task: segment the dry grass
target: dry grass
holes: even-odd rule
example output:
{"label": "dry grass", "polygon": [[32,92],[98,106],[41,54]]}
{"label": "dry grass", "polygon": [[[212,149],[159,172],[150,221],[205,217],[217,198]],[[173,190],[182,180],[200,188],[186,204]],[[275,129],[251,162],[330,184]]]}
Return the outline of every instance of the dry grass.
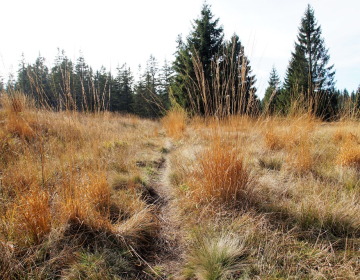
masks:
{"label": "dry grass", "polygon": [[[224,231],[230,239],[235,236],[240,237],[243,255],[234,262],[238,266],[236,271],[230,269],[228,279],[251,279],[255,278],[268,279],[326,279],[340,277],[357,280],[360,272],[357,263],[360,259],[360,224],[358,203],[360,196],[359,168],[356,159],[357,155],[359,126],[353,122],[324,123],[305,115],[285,119],[277,118],[252,119],[248,117],[237,117],[220,120],[213,118],[193,118],[187,126],[187,134],[178,145],[178,149],[171,159],[171,183],[178,189],[179,200],[192,244],[189,249],[185,274],[190,279],[221,279],[221,271],[226,272],[226,262],[219,259],[215,253],[211,253],[212,258],[206,255],[211,251],[221,251],[217,241]],[[236,205],[246,207],[228,208],[213,206]],[[211,278],[214,271],[218,276]],[[194,229],[198,234],[193,235]]]}
{"label": "dry grass", "polygon": [[181,109],[174,109],[170,111],[166,114],[166,115],[162,120],[163,125],[166,130],[167,134],[172,137],[179,139],[183,134],[185,130],[186,127],[187,115],[185,111]]}
{"label": "dry grass", "polygon": [[[157,222],[153,211],[142,198],[145,188],[142,184],[145,179],[132,180],[132,178],[146,177],[146,171],[135,163],[144,160],[144,154],[161,153],[154,146],[146,144],[158,137],[159,124],[129,116],[121,117],[107,112],[97,115],[89,115],[72,112],[54,112],[38,110],[22,94],[15,94],[11,97],[4,95],[1,102],[0,145],[1,153],[0,167],[1,173],[0,198],[0,236],[1,252],[7,256],[0,267],[0,271],[5,278],[44,278],[43,273],[60,274],[81,260],[75,257],[77,251],[98,248],[113,250],[125,250],[129,244],[136,249],[147,245],[156,234]],[[110,177],[124,177],[124,183],[119,189],[116,184],[110,185]],[[37,260],[37,255],[43,255],[43,261]],[[137,270],[132,264],[129,269]],[[57,252],[57,256],[52,256],[52,252]],[[129,261],[134,257],[128,256]]]}
{"label": "dry grass", "polygon": [[[23,96],[13,99],[3,97],[0,115],[0,177],[0,272],[4,279],[25,278],[43,279],[61,277],[69,279],[97,277],[107,279],[117,277],[138,278],[137,260],[132,250],[147,252],[151,249],[158,250],[149,246],[164,221],[156,220],[154,207],[145,199],[148,194],[147,185],[157,178],[154,171],[159,156],[169,158],[168,167],[169,181],[177,191],[172,200],[180,211],[176,217],[185,235],[184,276],[190,279],[331,279],[336,278],[359,279],[360,233],[359,202],[360,196],[359,161],[359,144],[360,126],[355,122],[323,123],[306,115],[289,118],[255,118],[238,116],[220,119],[195,117],[187,121],[184,112],[171,111],[161,123],[108,113],[89,115],[72,112],[53,112],[37,110]],[[165,144],[164,131],[172,138],[171,149],[164,150]]]}
{"label": "dry grass", "polygon": [[241,153],[238,149],[233,149],[226,147],[226,144],[222,143],[220,139],[217,139],[201,152],[198,153],[196,162],[192,169],[189,170],[189,179],[187,182],[190,190],[188,195],[197,203],[214,203],[214,205],[223,204],[230,204],[236,202],[242,198],[245,198],[246,189],[249,182],[249,174],[245,164],[244,159]]}

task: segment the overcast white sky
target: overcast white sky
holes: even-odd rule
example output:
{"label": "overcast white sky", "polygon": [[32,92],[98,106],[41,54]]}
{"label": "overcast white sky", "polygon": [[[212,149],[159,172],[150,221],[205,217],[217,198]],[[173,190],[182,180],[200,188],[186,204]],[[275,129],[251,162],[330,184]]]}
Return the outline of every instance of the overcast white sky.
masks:
{"label": "overcast white sky", "polygon": [[[27,62],[33,63],[40,52],[47,60],[48,66],[51,67],[57,53],[57,48],[64,49],[69,58],[75,61],[81,49],[87,63],[95,69],[99,69],[103,65],[114,73],[118,64],[128,63],[136,76],[139,63],[144,66],[151,53],[161,63],[166,59],[172,61],[176,46],[176,39],[178,34],[188,35],[191,29],[191,23],[200,13],[203,0],[104,0],[100,1],[66,0],[61,1],[43,0],[1,0],[0,21],[1,38],[0,49],[0,75],[7,77],[10,71],[16,72],[22,52]],[[208,0],[214,15],[219,18],[228,40],[235,31],[245,47],[245,51],[250,59],[253,72],[257,77],[258,96],[263,97],[272,65],[276,66],[282,81],[293,49],[301,19],[308,3],[315,9],[315,16],[322,28],[322,34],[330,55],[330,64],[335,64],[337,88],[352,90],[356,89],[360,83],[360,0],[314,0],[310,2],[302,0],[255,0],[251,1],[229,0]]]}

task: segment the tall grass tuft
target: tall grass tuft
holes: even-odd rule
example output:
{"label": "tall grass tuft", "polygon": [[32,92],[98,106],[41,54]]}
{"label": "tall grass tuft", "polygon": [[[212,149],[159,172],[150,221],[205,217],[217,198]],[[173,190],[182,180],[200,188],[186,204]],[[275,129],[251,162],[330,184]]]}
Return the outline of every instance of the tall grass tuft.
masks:
{"label": "tall grass tuft", "polygon": [[12,222],[3,224],[3,234],[5,234],[7,239],[11,240],[20,246],[26,246],[40,244],[45,236],[49,233],[51,229],[52,217],[49,202],[49,194],[45,191],[38,187],[35,187],[29,192],[20,197],[17,202],[12,205],[6,212],[5,220]]}
{"label": "tall grass tuft", "polygon": [[166,115],[162,120],[163,126],[164,126],[166,130],[168,135],[175,138],[180,138],[183,134],[186,128],[187,114],[185,110],[181,109],[174,109],[169,111],[168,111]]}
{"label": "tall grass tuft", "polygon": [[189,184],[191,192],[190,193],[191,198],[198,202],[203,202],[219,204],[234,204],[239,200],[245,198],[247,189],[250,179],[249,171],[246,167],[243,156],[240,150],[236,148],[230,148],[222,144],[219,138],[208,147],[198,154],[196,163],[191,171]]}

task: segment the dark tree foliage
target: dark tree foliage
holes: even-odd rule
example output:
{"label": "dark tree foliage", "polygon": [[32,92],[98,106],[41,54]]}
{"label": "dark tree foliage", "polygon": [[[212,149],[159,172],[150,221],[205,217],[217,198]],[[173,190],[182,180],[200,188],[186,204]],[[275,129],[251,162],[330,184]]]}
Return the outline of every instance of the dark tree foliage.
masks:
{"label": "dark tree foliage", "polygon": [[225,42],[222,49],[217,56],[217,68],[213,63],[213,68],[218,69],[212,77],[214,97],[219,96],[222,102],[215,103],[215,108],[225,107],[227,111],[222,113],[227,115],[232,114],[251,114],[257,112],[259,109],[259,103],[256,94],[256,88],[254,87],[256,80],[252,72],[249,59],[245,56],[244,47],[241,43],[239,38],[235,33],[230,40]]}
{"label": "dark tree foliage", "polygon": [[107,72],[105,67],[103,65],[100,69],[100,71],[96,71],[94,75],[93,87],[92,94],[93,95],[92,100],[92,111],[97,111],[97,112],[110,109],[111,91],[113,83],[111,73]]}
{"label": "dark tree foliage", "polygon": [[56,104],[57,110],[76,110],[76,101],[73,86],[72,88],[74,77],[73,64],[71,60],[65,55],[65,52],[58,49],[58,55],[56,56],[54,66],[51,71],[51,86],[53,102]]}
{"label": "dark tree foliage", "polygon": [[160,85],[158,64],[157,60],[151,55],[147,63],[144,73],[142,73],[138,82],[135,87],[134,105],[134,109],[135,113],[142,117],[146,117],[155,118],[161,115],[161,111],[162,107],[160,98],[159,93],[159,85]]}
{"label": "dark tree foliage", "polygon": [[360,111],[359,113],[360,107],[360,85],[359,85],[355,93],[354,94],[354,101],[355,99],[354,103],[355,109],[357,113],[358,116],[360,116]]}
{"label": "dark tree foliage", "polygon": [[77,107],[77,110],[84,111],[90,111],[91,105],[90,107],[91,101],[91,95],[90,95],[92,88],[92,72],[90,68],[86,63],[84,57],[81,52],[80,55],[76,62],[74,74],[74,88]]}
{"label": "dark tree foliage", "polygon": [[37,104],[40,104],[47,107],[47,108],[51,108],[55,106],[54,100],[53,100],[52,96],[50,80],[50,75],[48,67],[46,65],[46,59],[39,54],[38,58],[36,59],[35,63],[28,67],[27,72],[27,76],[29,80],[31,91],[31,95]]}
{"label": "dark tree foliage", "polygon": [[332,114],[333,108],[328,108],[331,104],[332,96],[334,92],[334,79],[335,71],[333,71],[333,65],[328,66],[329,60],[328,49],[325,48],[324,40],[321,36],[321,26],[318,25],[314,15],[314,11],[309,4],[301,21],[298,35],[295,44],[295,49],[290,60],[285,79],[284,88],[279,104],[282,111],[287,112],[289,108],[283,106],[288,106],[295,101],[299,102],[310,112],[318,116],[327,117]]}
{"label": "dark tree foliage", "polygon": [[[39,55],[34,64],[30,65],[25,62],[24,56],[22,56],[15,80],[14,75],[9,76],[6,89],[10,94],[16,90],[23,92],[34,100],[37,105],[55,110],[76,110],[84,112],[98,112],[106,110],[137,114],[143,117],[155,118],[161,116],[166,110],[170,108],[169,89],[172,82],[173,70],[166,60],[161,68],[158,62],[152,55],[148,61],[144,73],[140,73],[139,82],[134,87],[134,77],[129,68],[125,64],[117,68],[117,74],[115,78],[103,67],[97,71],[93,71],[85,61],[84,57],[81,53],[75,64],[67,57],[64,51],[59,50],[53,66],[49,72],[45,59]],[[0,82],[0,90],[4,85]]]}
{"label": "dark tree foliage", "polygon": [[15,85],[15,90],[22,91],[25,95],[29,95],[28,96],[32,94],[32,89],[29,77],[30,66],[25,60],[24,54],[22,54],[20,63],[19,64],[18,74],[17,79]]}
{"label": "dark tree foliage", "polygon": [[273,66],[271,71],[267,89],[266,89],[264,98],[262,102],[262,106],[265,113],[269,113],[271,114],[275,112],[276,110],[276,105],[279,93],[280,93],[280,79],[276,70],[275,66]]}
{"label": "dark tree foliage", "polygon": [[258,100],[255,94],[256,90],[254,86],[255,78],[251,73],[250,63],[244,53],[244,48],[241,43],[238,36],[234,35],[229,41],[224,41],[223,28],[218,26],[219,20],[214,18],[209,5],[205,3],[202,8],[200,17],[194,21],[190,35],[186,38],[186,42],[182,41],[181,35],[177,40],[178,46],[175,54],[176,58],[173,64],[173,68],[175,72],[174,81],[171,86],[171,93],[176,103],[185,108],[199,114],[206,115],[216,115],[221,116],[229,114],[242,113],[251,113],[257,111],[259,105]]}
{"label": "dark tree foliage", "polygon": [[170,109],[171,105],[170,98],[169,93],[170,95],[170,88],[171,88],[174,71],[171,66],[168,62],[169,61],[165,60],[163,66],[162,66],[159,78],[160,78],[159,93],[159,98],[161,102],[163,108],[166,110]]}
{"label": "dark tree foliage", "polygon": [[133,81],[134,79],[132,74],[130,68],[128,68],[126,64],[121,65],[123,66],[117,68],[117,75],[114,82],[114,86],[111,103],[111,111],[118,111],[128,113],[133,113]]}
{"label": "dark tree foliage", "polygon": [[[211,78],[212,72],[211,67],[211,63],[222,47],[223,39],[223,28],[218,26],[219,19],[214,19],[214,16],[211,11],[209,5],[205,3],[202,8],[200,17],[194,21],[190,35],[186,38],[186,42],[182,41],[181,36],[178,37],[177,42],[178,43],[177,50],[175,54],[176,58],[173,64],[173,67],[176,73],[174,84],[172,86],[172,93],[176,102],[183,107],[190,108],[191,106],[192,98],[196,102],[203,103],[199,100],[201,97],[200,88],[208,87],[211,93]],[[196,73],[196,67],[200,67],[203,76],[199,77]],[[205,108],[201,107],[200,111],[205,114]]]}

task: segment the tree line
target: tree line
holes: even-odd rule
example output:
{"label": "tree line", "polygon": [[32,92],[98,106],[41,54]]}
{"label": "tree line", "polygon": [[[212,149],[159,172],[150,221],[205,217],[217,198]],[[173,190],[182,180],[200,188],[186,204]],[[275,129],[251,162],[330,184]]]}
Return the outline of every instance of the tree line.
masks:
{"label": "tree line", "polygon": [[172,63],[165,61],[161,68],[156,59],[151,55],[136,82],[130,68],[125,64],[118,66],[114,76],[103,67],[95,71],[86,63],[82,54],[74,64],[60,49],[51,70],[46,65],[45,58],[39,56],[33,65],[24,63],[26,58],[22,57],[16,77],[10,76],[6,86],[0,78],[0,89],[6,88],[7,92],[20,91],[32,97],[36,102],[57,110],[69,109],[90,112],[105,110],[136,114],[140,116],[154,118],[163,114],[172,106],[184,107],[190,114],[211,115],[222,117],[233,114],[245,114],[249,115],[268,114],[286,115],[299,112],[308,113],[324,119],[333,119],[346,113],[357,117],[360,107],[360,85],[357,91],[349,94],[346,90],[342,91],[335,89],[335,74],[334,65],[329,65],[330,57],[322,35],[321,27],[317,22],[312,7],[308,5],[301,20],[299,30],[283,83],[282,84],[275,67],[271,70],[269,83],[262,101],[257,97],[256,78],[252,73],[250,61],[245,54],[245,48],[236,33],[229,40],[225,40],[223,27],[219,25],[219,19],[214,17],[210,5],[204,3],[199,17],[193,21],[191,31],[184,39],[182,35],[178,35],[175,59]]}
{"label": "tree line", "polygon": [[[8,93],[20,91],[33,99],[36,103],[55,110],[75,110],[89,112],[94,112],[107,110],[135,114],[144,117],[154,118],[164,113],[170,106],[168,91],[173,70],[166,60],[161,68],[158,61],[151,55],[144,69],[140,71],[139,79],[135,82],[133,73],[129,67],[125,64],[116,68],[116,74],[114,75],[104,67],[95,71],[86,62],[82,53],[74,64],[63,51],[58,50],[54,65],[51,69],[47,68],[45,57],[39,56],[33,64],[27,64],[23,55],[15,78],[11,74],[5,87]],[[4,87],[3,82],[0,86]]]}

